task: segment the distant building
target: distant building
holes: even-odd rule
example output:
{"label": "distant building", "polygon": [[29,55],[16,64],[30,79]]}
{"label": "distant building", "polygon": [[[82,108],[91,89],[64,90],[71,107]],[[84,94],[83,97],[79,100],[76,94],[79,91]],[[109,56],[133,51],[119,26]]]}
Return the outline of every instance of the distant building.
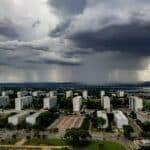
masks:
{"label": "distant building", "polygon": [[26,123],[33,125],[36,123],[36,120],[38,116],[42,113],[46,111],[47,110],[41,110],[37,112],[26,117]]}
{"label": "distant building", "polygon": [[14,94],[14,91],[10,90],[6,91],[2,91],[2,94],[0,95],[4,96],[8,96]]}
{"label": "distant building", "polygon": [[26,107],[30,106],[32,102],[33,98],[32,100],[32,96],[26,96],[24,97],[20,97],[15,99],[15,108],[18,112],[19,111],[25,108]]}
{"label": "distant building", "polygon": [[103,96],[101,100],[101,104],[105,111],[106,110],[108,112],[110,112],[110,97],[106,96]]}
{"label": "distant building", "polygon": [[57,96],[57,91],[50,91],[49,94],[50,97]]}
{"label": "distant building", "polygon": [[18,90],[17,95],[18,98],[23,97],[28,95],[28,91],[19,91]]}
{"label": "distant building", "polygon": [[20,113],[12,116],[8,117],[8,123],[9,123],[15,126],[22,122],[26,117],[26,116],[30,114],[30,111],[24,111]]}
{"label": "distant building", "polygon": [[82,102],[82,97],[81,96],[77,96],[72,99],[73,107],[73,111],[75,112],[79,112],[81,108]]}
{"label": "distant building", "polygon": [[73,91],[71,90],[67,91],[66,92],[66,98],[72,97],[73,95]]}
{"label": "distant building", "polygon": [[105,97],[105,91],[102,91],[100,92],[101,100],[104,95]]}
{"label": "distant building", "polygon": [[56,106],[57,104],[57,96],[52,96],[54,97],[48,97],[44,98],[43,103],[44,103],[43,106],[44,109],[50,109]]}
{"label": "distant building", "polygon": [[143,108],[143,100],[140,98],[135,96],[131,96],[130,98],[129,96],[129,108],[133,111],[138,112],[136,111],[141,111]]}
{"label": "distant building", "polygon": [[34,91],[33,93],[32,91],[32,96],[35,97],[44,96],[45,93],[42,91]]}
{"label": "distant building", "polygon": [[124,97],[124,91],[120,90],[117,92],[117,96],[120,97]]}
{"label": "distant building", "polygon": [[0,107],[4,107],[8,105],[9,103],[9,97],[7,96],[0,96]]}
{"label": "distant building", "polygon": [[107,128],[108,126],[108,120],[107,113],[104,111],[97,111],[97,117],[101,117],[101,118],[105,119],[106,122],[105,123],[101,128]]}
{"label": "distant building", "polygon": [[123,128],[124,125],[128,125],[128,120],[126,116],[121,112],[123,111],[118,111],[120,110],[116,111],[113,111],[114,116],[114,120],[117,126],[117,128]]}
{"label": "distant building", "polygon": [[82,91],[82,95],[84,99],[87,99],[88,97],[88,92],[89,91],[86,90]]}
{"label": "distant building", "polygon": [[147,121],[149,121],[150,123],[150,112],[148,112],[138,111],[136,114],[137,119],[141,121],[143,123]]}

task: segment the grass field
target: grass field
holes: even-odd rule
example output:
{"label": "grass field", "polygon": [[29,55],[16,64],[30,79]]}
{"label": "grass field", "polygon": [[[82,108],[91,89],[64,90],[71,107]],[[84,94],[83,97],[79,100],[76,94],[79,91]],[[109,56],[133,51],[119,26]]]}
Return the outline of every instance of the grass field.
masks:
{"label": "grass field", "polygon": [[[72,149],[77,150],[125,150],[124,146],[121,144],[116,142],[102,141],[91,141],[87,146],[79,148],[80,147],[75,147]],[[59,139],[42,139],[32,138],[34,139],[30,139],[24,144],[33,145],[45,145],[60,146],[64,146],[68,145],[67,142],[63,141],[65,140]]]}

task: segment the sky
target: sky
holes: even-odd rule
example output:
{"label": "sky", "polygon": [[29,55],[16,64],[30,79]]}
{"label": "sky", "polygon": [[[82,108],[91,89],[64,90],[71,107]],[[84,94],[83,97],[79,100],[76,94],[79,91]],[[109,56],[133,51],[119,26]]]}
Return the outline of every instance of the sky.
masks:
{"label": "sky", "polygon": [[81,82],[90,84],[119,83],[126,83],[146,81],[150,81],[150,0],[0,0],[0,82]]}

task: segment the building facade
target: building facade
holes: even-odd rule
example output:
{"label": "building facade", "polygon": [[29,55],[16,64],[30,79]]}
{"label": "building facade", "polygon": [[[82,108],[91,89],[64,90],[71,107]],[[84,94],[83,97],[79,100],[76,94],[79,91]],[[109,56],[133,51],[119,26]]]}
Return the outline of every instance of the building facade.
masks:
{"label": "building facade", "polygon": [[81,108],[82,102],[82,97],[81,96],[77,96],[72,99],[73,107],[73,111],[75,112],[79,112]]}

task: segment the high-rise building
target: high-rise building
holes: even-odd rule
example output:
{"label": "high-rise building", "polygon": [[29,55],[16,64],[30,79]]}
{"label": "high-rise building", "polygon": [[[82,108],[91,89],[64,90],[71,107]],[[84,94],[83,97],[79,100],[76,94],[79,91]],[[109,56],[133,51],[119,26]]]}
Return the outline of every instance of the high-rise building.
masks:
{"label": "high-rise building", "polygon": [[81,96],[77,96],[72,99],[73,107],[73,111],[75,112],[79,112],[81,108],[82,102],[82,97]]}
{"label": "high-rise building", "polygon": [[24,97],[20,97],[15,99],[15,108],[18,112],[19,111],[25,108],[25,107],[29,107],[31,105],[33,98],[32,100],[32,96],[26,96]]}
{"label": "high-rise building", "polygon": [[44,109],[50,109],[56,106],[57,104],[57,96],[52,96],[54,97],[48,97],[44,98],[43,103],[44,103],[43,106]]}
{"label": "high-rise building", "polygon": [[124,97],[124,91],[120,90],[117,92],[117,96],[120,97]]}
{"label": "high-rise building", "polygon": [[50,91],[49,94],[50,97],[57,96],[57,91]]}
{"label": "high-rise building", "polygon": [[141,111],[143,108],[143,102],[142,98],[141,98],[134,96],[130,96],[129,99],[129,108],[133,111],[138,112],[136,111]]}
{"label": "high-rise building", "polygon": [[66,92],[66,98],[72,97],[73,95],[73,91],[71,90],[67,91]]}
{"label": "high-rise building", "polygon": [[82,91],[82,95],[84,99],[87,99],[88,97],[88,92],[89,91],[86,90]]}
{"label": "high-rise building", "polygon": [[103,96],[101,100],[101,104],[105,111],[106,110],[108,112],[110,112],[110,97],[106,96]]}

